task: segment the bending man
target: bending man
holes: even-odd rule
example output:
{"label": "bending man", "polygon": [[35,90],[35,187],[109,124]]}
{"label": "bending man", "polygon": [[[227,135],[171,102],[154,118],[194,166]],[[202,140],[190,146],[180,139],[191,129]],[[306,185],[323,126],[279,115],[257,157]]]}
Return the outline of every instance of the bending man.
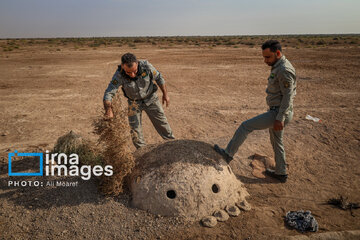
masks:
{"label": "bending man", "polygon": [[[153,125],[159,134],[164,139],[174,139],[172,131],[165,115],[161,104],[156,93],[158,85],[163,94],[162,99],[162,103],[168,106],[170,102],[163,77],[147,60],[137,60],[135,54],[127,53],[121,57],[121,62],[106,90],[103,97],[105,112],[105,117],[109,118],[113,118],[113,112],[111,106],[112,99],[117,92],[120,86],[124,95],[128,99],[129,109],[129,117],[128,117],[133,142],[136,148],[146,146],[142,131],[142,111],[144,110],[147,114]],[[152,81],[156,81],[157,85]]]}

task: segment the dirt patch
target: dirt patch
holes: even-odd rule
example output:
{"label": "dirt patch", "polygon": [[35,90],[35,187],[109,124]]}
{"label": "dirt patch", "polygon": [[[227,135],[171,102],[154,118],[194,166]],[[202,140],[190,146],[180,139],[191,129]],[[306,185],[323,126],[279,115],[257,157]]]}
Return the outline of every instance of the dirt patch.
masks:
{"label": "dirt patch", "polygon": [[266,178],[265,171],[267,168],[274,169],[275,167],[275,162],[273,159],[266,156],[263,156],[255,153],[254,155],[250,156],[250,158],[252,161],[250,164],[253,169],[252,174],[254,176],[258,178]]}

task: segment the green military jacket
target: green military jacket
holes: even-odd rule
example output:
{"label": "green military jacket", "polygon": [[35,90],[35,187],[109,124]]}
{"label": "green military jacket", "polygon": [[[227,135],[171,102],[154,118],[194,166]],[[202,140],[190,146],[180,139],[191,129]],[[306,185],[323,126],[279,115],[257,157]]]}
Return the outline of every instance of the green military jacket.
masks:
{"label": "green military jacket", "polygon": [[293,105],[293,100],[296,93],[296,74],[295,69],[287,59],[283,55],[272,67],[270,75],[268,79],[268,85],[266,91],[267,95],[266,99],[268,107],[279,107],[279,111],[275,120],[284,121],[287,114],[292,111]]}
{"label": "green military jacket", "polygon": [[165,82],[160,72],[155,69],[147,60],[139,60],[138,65],[138,70],[137,74],[135,78],[131,78],[122,70],[120,65],[113,76],[104,94],[104,100],[111,101],[117,92],[119,87],[122,87],[124,92],[125,96],[131,100],[141,100],[147,103],[151,103],[155,98],[154,94],[153,94],[156,87],[152,81],[155,80],[158,85],[163,85]]}

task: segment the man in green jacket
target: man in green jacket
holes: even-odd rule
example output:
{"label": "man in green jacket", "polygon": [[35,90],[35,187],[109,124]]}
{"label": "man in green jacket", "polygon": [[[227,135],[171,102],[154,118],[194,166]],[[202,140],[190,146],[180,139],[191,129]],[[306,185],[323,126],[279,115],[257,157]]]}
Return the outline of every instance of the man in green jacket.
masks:
{"label": "man in green jacket", "polygon": [[125,53],[121,59],[121,63],[118,67],[104,94],[103,100],[106,118],[113,118],[113,113],[111,105],[112,99],[117,92],[120,86],[124,95],[128,99],[129,109],[129,114],[128,118],[131,129],[133,142],[136,148],[139,148],[145,146],[145,142],[142,130],[142,112],[144,109],[152,123],[159,134],[164,139],[174,139],[172,131],[166,117],[163,109],[156,92],[159,86],[163,94],[162,97],[162,103],[168,106],[170,102],[166,87],[165,82],[160,72],[155,69],[147,60],[138,60],[134,54],[130,53]]}
{"label": "man in green jacket", "polygon": [[264,62],[271,67],[271,72],[268,78],[268,83],[266,91],[267,95],[266,99],[268,107],[268,111],[251,119],[243,122],[237,130],[225,149],[220,148],[218,145],[214,145],[214,150],[221,154],[228,163],[233,159],[233,157],[245,140],[248,134],[255,130],[269,129],[270,139],[275,155],[276,166],[274,171],[270,169],[266,169],[265,173],[270,176],[284,182],[287,180],[286,163],[285,151],[283,143],[283,138],[284,128],[291,120],[293,116],[293,100],[296,93],[296,76],[295,69],[282,53],[281,44],[275,40],[267,40],[262,46],[262,54],[264,58]]}

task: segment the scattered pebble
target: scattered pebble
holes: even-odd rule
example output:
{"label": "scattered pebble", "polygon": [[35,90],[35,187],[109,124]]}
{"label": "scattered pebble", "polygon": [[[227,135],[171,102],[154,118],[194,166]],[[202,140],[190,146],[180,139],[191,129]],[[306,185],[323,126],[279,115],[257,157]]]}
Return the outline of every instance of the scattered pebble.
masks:
{"label": "scattered pebble", "polygon": [[229,219],[229,217],[228,213],[223,210],[217,210],[219,211],[215,211],[213,215],[217,220],[217,221],[222,222],[223,222]]}
{"label": "scattered pebble", "polygon": [[206,216],[208,217],[204,217],[201,221],[201,222],[203,226],[211,228],[216,226],[217,222],[217,219],[213,216]]}
{"label": "scattered pebble", "polygon": [[231,216],[235,217],[240,215],[240,210],[237,206],[233,205],[229,205],[225,207],[226,212]]}
{"label": "scattered pebble", "polygon": [[249,211],[251,210],[251,206],[245,199],[244,201],[237,203],[236,202],[236,206],[240,208],[241,210],[245,211]]}

